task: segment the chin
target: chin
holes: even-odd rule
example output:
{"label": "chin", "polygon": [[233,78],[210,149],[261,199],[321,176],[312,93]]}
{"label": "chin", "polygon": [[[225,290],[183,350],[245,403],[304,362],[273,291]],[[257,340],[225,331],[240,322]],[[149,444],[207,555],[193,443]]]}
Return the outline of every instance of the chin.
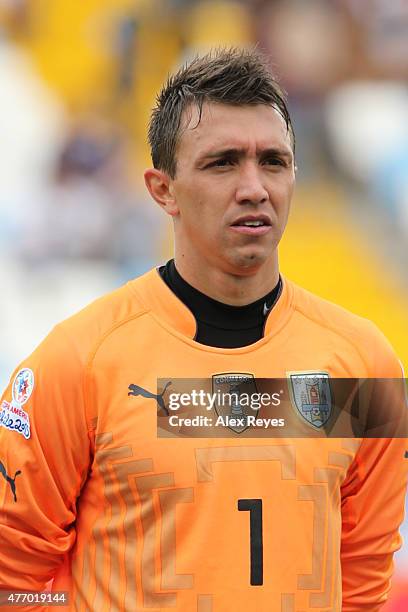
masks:
{"label": "chin", "polygon": [[250,274],[255,272],[270,259],[270,254],[263,253],[252,251],[251,252],[234,254],[234,256],[230,258],[230,262],[235,270],[239,270],[244,273]]}

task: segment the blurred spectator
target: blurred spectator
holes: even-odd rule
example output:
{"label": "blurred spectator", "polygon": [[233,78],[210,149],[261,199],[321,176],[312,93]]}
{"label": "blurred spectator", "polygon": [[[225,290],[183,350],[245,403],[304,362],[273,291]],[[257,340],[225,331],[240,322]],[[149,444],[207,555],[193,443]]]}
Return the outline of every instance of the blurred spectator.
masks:
{"label": "blurred spectator", "polygon": [[77,118],[71,128],[57,161],[54,179],[44,194],[44,202],[31,231],[21,242],[21,251],[27,261],[45,264],[50,261],[74,258],[81,259],[105,260],[124,268],[133,275],[151,266],[157,252],[157,242],[160,238],[160,224],[155,213],[155,205],[139,206],[138,188],[129,178],[126,139],[116,122],[94,112]]}
{"label": "blurred spectator", "polygon": [[273,68],[276,69],[283,85],[289,94],[290,108],[297,136],[297,157],[299,172],[299,180],[314,180],[329,168],[322,110],[326,93],[336,84],[344,79],[350,61],[349,34],[343,13],[334,2],[323,0],[312,0],[306,3],[299,0],[277,0],[267,1],[255,0],[252,5],[257,26],[257,35],[262,47],[270,55]]}
{"label": "blurred spectator", "polygon": [[64,113],[61,105],[39,78],[29,57],[9,40],[3,32],[0,42],[0,130],[1,134],[0,159],[0,247],[10,252],[18,252],[21,238],[28,234],[41,206],[44,187],[48,184],[63,131]]}
{"label": "blurred spectator", "polygon": [[345,9],[350,19],[350,28],[354,33],[353,41],[354,53],[357,58],[354,74],[355,77],[361,77],[403,79],[408,76],[408,3],[404,0],[395,0],[391,2],[387,0],[338,0],[339,4]]}
{"label": "blurred spectator", "polygon": [[305,103],[310,99],[315,100],[321,97],[331,87],[343,79],[351,59],[348,42],[349,36],[343,13],[334,2],[325,0],[310,0],[306,3],[301,0],[273,0],[257,4],[256,18],[258,26],[258,37],[262,45],[271,57],[272,64],[277,66],[284,85],[288,90],[291,98],[301,99]]}
{"label": "blurred spectator", "polygon": [[26,31],[27,23],[28,4],[31,0],[0,0],[0,27],[3,27],[7,32],[17,36]]}

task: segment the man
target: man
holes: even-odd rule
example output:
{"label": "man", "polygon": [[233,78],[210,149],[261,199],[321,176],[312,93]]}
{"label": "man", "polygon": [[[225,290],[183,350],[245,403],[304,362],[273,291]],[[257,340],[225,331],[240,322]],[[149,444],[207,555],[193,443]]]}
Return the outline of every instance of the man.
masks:
{"label": "man", "polygon": [[[331,610],[349,612],[379,610],[387,597],[394,553],[400,545],[398,528],[402,520],[407,467],[404,439],[318,438],[314,434],[326,421],[322,411],[304,416],[287,406],[283,416],[297,419],[305,434],[296,438],[272,437],[259,439],[245,426],[224,428],[219,438],[187,436],[177,439],[184,427],[170,431],[170,391],[188,379],[202,379],[231,389],[258,379],[284,379],[311,375],[313,394],[329,393],[328,378],[401,378],[401,368],[391,348],[374,325],[306,292],[279,275],[277,247],[287,222],[295,181],[294,136],[284,97],[262,58],[253,52],[231,49],[198,58],[171,77],[160,94],[152,116],[149,133],[154,167],[144,173],[148,191],[174,222],[175,259],[97,301],[57,327],[15,373],[3,397],[0,436],[0,459],[4,467],[0,498],[2,511],[0,561],[0,583],[4,589],[39,590],[53,577],[55,590],[69,590],[69,610],[96,610],[212,612]],[[243,414],[239,399],[231,406],[231,413]]]}

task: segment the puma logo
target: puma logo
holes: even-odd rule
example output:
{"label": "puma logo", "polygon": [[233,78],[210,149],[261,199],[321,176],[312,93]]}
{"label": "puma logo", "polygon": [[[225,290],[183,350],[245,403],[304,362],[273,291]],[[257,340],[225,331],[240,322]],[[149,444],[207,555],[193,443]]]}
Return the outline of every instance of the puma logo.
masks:
{"label": "puma logo", "polygon": [[16,486],[15,482],[16,478],[20,473],[21,475],[21,470],[17,470],[15,473],[14,478],[12,478],[8,475],[5,467],[3,463],[0,460],[0,472],[8,483],[9,483],[14,499],[15,502],[17,502],[16,491]]}
{"label": "puma logo", "polygon": [[171,381],[166,383],[166,384],[161,394],[157,395],[139,386],[134,384],[130,384],[128,388],[129,389],[128,396],[141,396],[150,399],[155,399],[158,405],[159,409],[163,410],[167,416],[169,416],[169,412],[165,405],[164,399],[163,398],[164,394],[169,386],[171,385]]}

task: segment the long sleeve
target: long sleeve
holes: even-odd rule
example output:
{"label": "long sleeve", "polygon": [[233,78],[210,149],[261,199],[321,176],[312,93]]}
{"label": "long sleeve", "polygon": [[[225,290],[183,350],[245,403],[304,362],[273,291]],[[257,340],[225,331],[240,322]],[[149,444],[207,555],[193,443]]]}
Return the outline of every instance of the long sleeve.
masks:
{"label": "long sleeve", "polygon": [[[375,612],[381,609],[388,597],[393,569],[393,555],[401,546],[402,540],[399,534],[399,528],[404,518],[404,501],[406,493],[408,474],[407,441],[406,437],[387,438],[371,438],[364,439],[349,470],[341,491],[342,503],[342,528],[341,559],[343,594],[342,612],[360,612],[364,610]],[[387,340],[376,330],[374,335],[372,376],[379,378],[400,379],[403,375],[401,366]],[[393,416],[393,406],[388,406],[391,397],[397,396],[402,408],[397,410],[397,415],[406,414],[406,401],[403,393],[385,393],[376,403],[382,414],[382,420],[388,409],[391,423],[396,423]],[[380,387],[385,389],[400,388],[400,381],[396,384],[390,381],[390,385]],[[406,431],[406,420],[403,415],[403,431]]]}
{"label": "long sleeve", "polygon": [[87,475],[91,459],[92,447],[85,411],[83,387],[83,367],[73,345],[66,336],[61,326],[57,326],[30,357],[22,363],[13,375],[0,403],[0,589],[42,590],[62,562],[65,554],[73,546],[75,538],[76,501]]}
{"label": "long sleeve", "polygon": [[354,612],[366,610],[372,612],[379,611],[387,599],[393,567],[393,553],[401,547],[401,538],[398,531],[404,515],[404,499],[406,490],[408,467],[408,459],[405,459],[406,439],[364,439],[342,487],[342,533],[341,556],[343,595],[342,612]]}

